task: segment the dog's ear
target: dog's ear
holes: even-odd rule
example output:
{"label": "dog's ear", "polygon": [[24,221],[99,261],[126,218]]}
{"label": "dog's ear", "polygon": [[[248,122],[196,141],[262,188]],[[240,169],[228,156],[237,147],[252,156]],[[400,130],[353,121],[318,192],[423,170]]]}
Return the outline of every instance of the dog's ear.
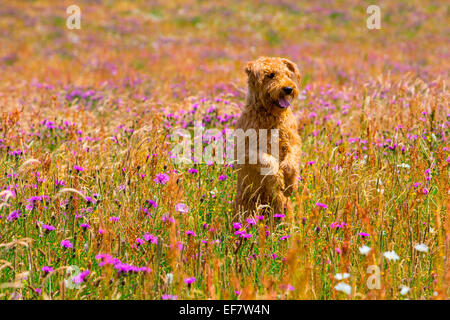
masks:
{"label": "dog's ear", "polygon": [[263,78],[261,70],[257,63],[255,61],[251,61],[246,64],[245,70],[248,76],[249,81],[260,83],[261,83]]}
{"label": "dog's ear", "polygon": [[301,79],[300,72],[296,64],[289,60],[285,58],[283,58],[282,61],[287,67],[290,71],[294,73],[296,77],[298,85],[300,86],[301,82]]}
{"label": "dog's ear", "polygon": [[256,76],[255,73],[255,65],[253,61],[249,61],[251,62],[247,62],[245,69],[245,73],[246,72],[248,76],[252,75],[252,74]]}

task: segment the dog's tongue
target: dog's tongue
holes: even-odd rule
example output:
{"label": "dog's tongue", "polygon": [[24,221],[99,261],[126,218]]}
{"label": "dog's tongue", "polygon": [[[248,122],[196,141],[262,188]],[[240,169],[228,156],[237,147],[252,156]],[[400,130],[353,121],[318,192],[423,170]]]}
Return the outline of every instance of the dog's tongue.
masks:
{"label": "dog's tongue", "polygon": [[280,106],[284,108],[286,108],[290,106],[290,104],[288,100],[284,97],[283,97],[278,100],[280,101],[278,101]]}

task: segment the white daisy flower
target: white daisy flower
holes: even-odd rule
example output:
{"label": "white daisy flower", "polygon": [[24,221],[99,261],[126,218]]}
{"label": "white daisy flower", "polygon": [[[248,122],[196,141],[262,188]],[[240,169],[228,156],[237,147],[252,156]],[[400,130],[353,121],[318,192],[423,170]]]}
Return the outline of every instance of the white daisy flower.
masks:
{"label": "white daisy flower", "polygon": [[400,294],[402,295],[406,295],[410,290],[410,288],[406,286],[402,286],[400,287],[401,289]]}
{"label": "white daisy flower", "polygon": [[395,261],[398,260],[399,260],[399,256],[394,252],[396,251],[386,251],[388,252],[384,252],[384,254],[383,254],[386,259]]}
{"label": "white daisy flower", "polygon": [[346,279],[350,277],[350,274],[348,273],[336,273],[338,274],[334,274],[336,275],[334,276],[336,280],[341,280]]}
{"label": "white daisy flower", "polygon": [[368,254],[371,250],[371,248],[365,245],[364,245],[360,247],[359,250],[360,254],[367,255],[368,255]]}
{"label": "white daisy flower", "polygon": [[422,244],[418,244],[414,247],[417,251],[422,252],[428,252],[429,248],[423,243]]}
{"label": "white daisy flower", "polygon": [[408,168],[409,170],[410,167],[411,166],[405,163],[400,163],[402,164],[397,165],[397,167]]}
{"label": "white daisy flower", "polygon": [[343,282],[339,282],[334,288],[335,290],[343,292],[350,296],[351,293],[351,286]]}

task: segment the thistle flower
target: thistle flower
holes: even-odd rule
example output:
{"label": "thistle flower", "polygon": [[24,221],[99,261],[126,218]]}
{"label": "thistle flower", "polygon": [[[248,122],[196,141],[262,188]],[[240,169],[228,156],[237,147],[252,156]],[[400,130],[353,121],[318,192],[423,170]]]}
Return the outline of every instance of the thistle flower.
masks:
{"label": "thistle flower", "polygon": [[72,278],[72,282],[76,284],[79,284],[84,282],[86,277],[90,274],[90,271],[91,270],[87,269],[86,270],[80,273],[74,277]]}
{"label": "thistle flower", "polygon": [[369,234],[364,232],[360,232],[359,235],[362,237],[370,237],[370,235]]}
{"label": "thistle flower", "polygon": [[189,285],[195,282],[196,280],[196,278],[194,277],[189,277],[184,279],[184,283],[188,284]]}
{"label": "thistle flower", "polygon": [[60,243],[62,247],[67,248],[73,248],[73,244],[68,240],[62,240],[64,241],[60,241],[62,242]]}
{"label": "thistle flower", "polygon": [[55,230],[55,227],[50,225],[43,224],[41,227],[43,227],[41,228],[48,232]]}
{"label": "thistle flower", "polygon": [[55,270],[51,267],[49,266],[45,266],[41,268],[41,272],[42,271],[46,274],[53,272]]}
{"label": "thistle flower", "polygon": [[165,185],[169,180],[169,175],[165,173],[158,173],[154,179],[152,180],[156,183],[160,185]]}
{"label": "thistle flower", "polygon": [[233,228],[238,230],[241,229],[242,225],[240,224],[242,223],[236,222],[233,223]]}
{"label": "thistle flower", "polygon": [[85,230],[90,229],[90,225],[87,223],[83,223],[85,224],[82,224],[79,226]]}
{"label": "thistle flower", "polygon": [[157,244],[158,242],[158,238],[155,236],[151,234],[147,233],[144,236],[144,240],[148,242],[151,242],[153,244]]}
{"label": "thistle flower", "polygon": [[19,210],[15,210],[11,212],[7,217],[7,221],[10,222],[18,219],[21,215],[21,211]]}
{"label": "thistle flower", "polygon": [[317,202],[316,205],[316,206],[326,209],[329,207],[325,204]]}
{"label": "thistle flower", "polygon": [[154,208],[157,208],[158,207],[157,202],[151,199],[146,202],[150,203],[148,204]]}
{"label": "thistle flower", "polygon": [[85,169],[83,167],[76,165],[72,168],[76,171],[81,172],[83,172]]}

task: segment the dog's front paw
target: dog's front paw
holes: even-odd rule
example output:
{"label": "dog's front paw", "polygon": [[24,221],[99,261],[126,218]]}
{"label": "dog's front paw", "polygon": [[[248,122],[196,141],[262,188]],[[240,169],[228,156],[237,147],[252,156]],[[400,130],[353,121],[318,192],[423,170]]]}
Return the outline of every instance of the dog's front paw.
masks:
{"label": "dog's front paw", "polygon": [[268,154],[261,154],[260,157],[261,168],[261,172],[259,172],[263,175],[275,175],[278,173],[279,169],[279,165],[278,160],[274,157]]}
{"label": "dog's front paw", "polygon": [[282,170],[284,177],[285,186],[286,186],[284,191],[285,195],[289,195],[297,188],[298,180],[297,181],[298,172],[297,168],[292,163],[288,162],[282,162],[280,166],[281,171]]}

